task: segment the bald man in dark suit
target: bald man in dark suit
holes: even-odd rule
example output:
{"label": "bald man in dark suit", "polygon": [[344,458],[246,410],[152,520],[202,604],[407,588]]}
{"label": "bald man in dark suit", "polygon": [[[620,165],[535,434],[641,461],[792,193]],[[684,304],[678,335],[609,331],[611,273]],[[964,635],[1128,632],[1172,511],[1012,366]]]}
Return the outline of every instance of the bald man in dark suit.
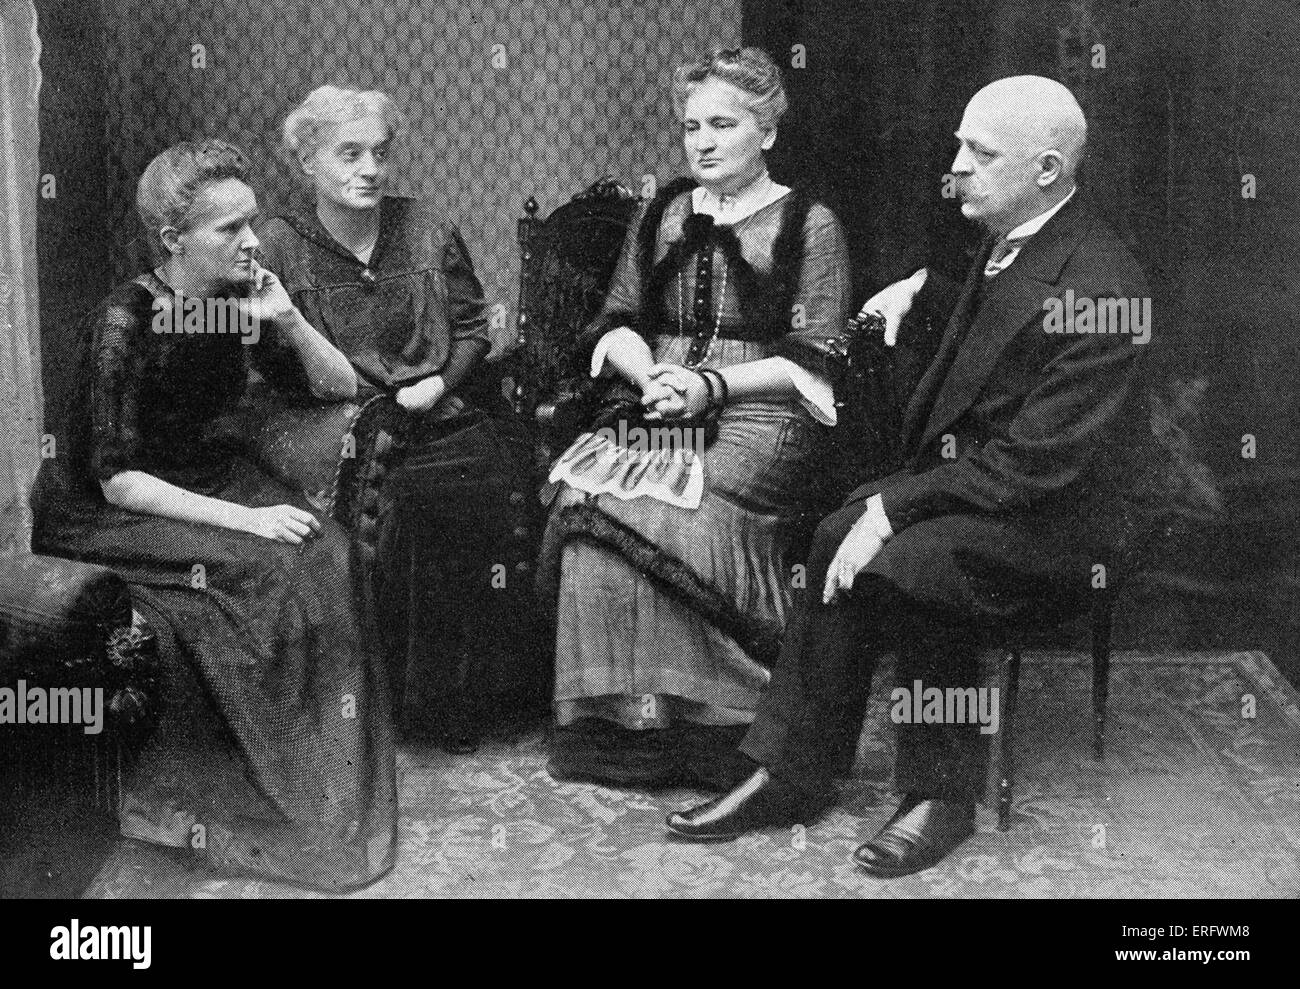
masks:
{"label": "bald man in dark suit", "polygon": [[[1090,212],[1073,180],[1086,140],[1085,118],[1070,91],[1052,80],[1023,75],[997,81],[973,96],[957,132],[960,147],[953,165],[964,214],[989,232],[962,286],[924,269],[880,292],[863,309],[884,314],[891,345],[904,315],[915,308],[945,328],[938,350],[909,404],[903,421],[904,470],[859,489],[818,528],[808,562],[809,587],[800,598],[769,688],[741,750],[758,764],[753,776],[721,798],[668,817],[669,831],[693,840],[723,840],[752,830],[809,820],[834,800],[833,779],[850,767],[869,693],[874,658],[896,651],[900,685],[978,689],[978,657],[993,633],[1086,609],[1096,566],[1119,563],[1141,525],[1146,472],[1141,464],[1150,428],[1142,408],[1136,374],[1150,334],[1150,292],[1132,255],[1114,233]],[[862,869],[880,878],[906,875],[934,865],[970,836],[987,758],[977,722],[899,724],[895,785],[903,796],[897,814],[853,856]],[[1092,306],[1090,321],[1074,313]]]}

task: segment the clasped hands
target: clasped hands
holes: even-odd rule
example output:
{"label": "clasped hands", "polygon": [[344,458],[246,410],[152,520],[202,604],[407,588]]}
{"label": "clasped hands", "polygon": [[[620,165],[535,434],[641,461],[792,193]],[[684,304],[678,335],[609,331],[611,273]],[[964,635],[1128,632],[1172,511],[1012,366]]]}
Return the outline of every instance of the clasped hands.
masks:
{"label": "clasped hands", "polygon": [[708,386],[700,373],[675,364],[659,363],[651,366],[647,372],[647,378],[642,388],[641,405],[647,408],[645,415],[646,420],[668,420],[697,417],[707,409],[710,393]]}

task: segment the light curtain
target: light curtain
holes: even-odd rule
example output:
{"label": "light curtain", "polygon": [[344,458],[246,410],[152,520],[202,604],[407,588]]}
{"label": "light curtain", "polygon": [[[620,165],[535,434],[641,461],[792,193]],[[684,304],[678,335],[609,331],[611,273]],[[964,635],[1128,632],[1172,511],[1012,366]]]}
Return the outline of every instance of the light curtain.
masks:
{"label": "light curtain", "polygon": [[0,553],[30,549],[31,515],[28,498],[41,455],[42,412],[36,260],[36,198],[39,193],[38,97],[40,78],[36,12],[32,0],[0,0],[0,171],[3,175],[0,209]]}

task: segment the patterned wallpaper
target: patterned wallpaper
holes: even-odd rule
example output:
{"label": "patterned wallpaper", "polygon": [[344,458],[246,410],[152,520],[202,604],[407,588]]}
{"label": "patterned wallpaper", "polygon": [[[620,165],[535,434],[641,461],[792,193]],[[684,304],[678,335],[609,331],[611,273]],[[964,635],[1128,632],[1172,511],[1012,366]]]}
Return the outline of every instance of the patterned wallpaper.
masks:
{"label": "patterned wallpaper", "polygon": [[511,317],[497,347],[512,338],[519,262],[514,229],[528,195],[536,196],[543,216],[606,173],[633,185],[649,173],[662,182],[685,171],[669,90],[672,69],[704,48],[740,43],[741,0],[636,2],[627,0],[478,0],[441,4],[421,2],[190,0],[106,0],[108,187],[117,277],[130,277],[140,260],[131,245],[140,230],[132,209],[135,180],[152,156],[177,140],[219,135],[242,145],[258,161],[263,208],[288,202],[300,187],[278,152],[278,124],[310,89],[327,81],[385,89],[402,105],[410,124],[394,162],[394,191],[435,197],[461,226],[490,302],[504,304]]}

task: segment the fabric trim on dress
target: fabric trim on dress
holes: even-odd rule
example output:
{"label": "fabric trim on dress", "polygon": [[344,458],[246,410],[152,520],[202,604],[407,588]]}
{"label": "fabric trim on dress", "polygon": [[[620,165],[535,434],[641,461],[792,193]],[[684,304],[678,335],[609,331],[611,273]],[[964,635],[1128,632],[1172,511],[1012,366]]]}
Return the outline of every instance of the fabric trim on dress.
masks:
{"label": "fabric trim on dress", "polygon": [[680,560],[667,554],[640,534],[594,507],[578,504],[562,507],[558,519],[562,541],[577,539],[617,552],[639,572],[652,580],[671,597],[693,609],[718,629],[735,640],[748,655],[763,666],[772,668],[779,654],[782,627],[772,623],[757,621],[739,611],[731,600],[706,583],[688,566]]}

